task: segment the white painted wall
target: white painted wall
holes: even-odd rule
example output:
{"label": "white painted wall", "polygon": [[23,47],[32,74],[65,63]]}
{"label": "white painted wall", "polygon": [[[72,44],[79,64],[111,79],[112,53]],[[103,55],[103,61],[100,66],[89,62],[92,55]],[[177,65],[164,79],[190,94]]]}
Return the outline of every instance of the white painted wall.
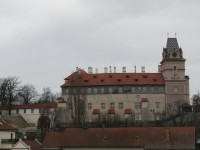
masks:
{"label": "white painted wall", "polygon": [[[16,109],[12,110],[11,111],[11,115],[14,116],[18,115],[23,117],[27,123],[31,124],[35,124],[33,125],[37,126],[37,122],[39,118],[43,112],[43,110],[42,112],[39,108],[36,108],[32,109],[19,109],[17,114],[17,110]],[[50,120],[53,121],[54,118],[56,114],[56,108],[48,108],[48,113],[47,113]],[[8,115],[8,110],[2,110],[2,115]],[[51,125],[53,123],[52,121]]]}
{"label": "white painted wall", "polygon": [[0,131],[0,144],[3,138],[4,139],[11,139],[11,133],[13,135],[13,139],[15,139],[15,132],[13,131]]}

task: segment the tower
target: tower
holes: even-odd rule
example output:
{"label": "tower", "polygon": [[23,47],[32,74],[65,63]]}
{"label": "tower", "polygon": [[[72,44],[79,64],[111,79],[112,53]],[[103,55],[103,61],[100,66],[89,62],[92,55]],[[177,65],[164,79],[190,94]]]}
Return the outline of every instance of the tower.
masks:
{"label": "tower", "polygon": [[185,76],[185,63],[186,59],[183,56],[183,52],[181,48],[182,47],[179,47],[177,40],[177,38],[168,38],[167,41],[166,48],[163,48],[162,57],[162,61],[160,62],[159,69],[159,73],[160,71],[163,75],[165,82],[166,103],[167,104],[189,103],[189,77],[187,76]]}

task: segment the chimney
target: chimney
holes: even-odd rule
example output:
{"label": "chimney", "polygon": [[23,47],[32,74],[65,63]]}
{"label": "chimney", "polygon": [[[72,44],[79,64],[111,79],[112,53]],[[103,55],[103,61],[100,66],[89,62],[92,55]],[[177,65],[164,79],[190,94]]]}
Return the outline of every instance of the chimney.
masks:
{"label": "chimney", "polygon": [[93,68],[92,67],[88,67],[88,73],[92,74],[93,72]]}
{"label": "chimney", "polygon": [[126,73],[126,67],[122,67],[122,72],[125,73]]}
{"label": "chimney", "polygon": [[136,66],[134,66],[135,72],[136,74]]}
{"label": "chimney", "polygon": [[96,75],[98,72],[98,68],[96,68],[95,71]]}
{"label": "chimney", "polygon": [[114,66],[114,73],[116,73],[116,66]]}
{"label": "chimney", "polygon": [[144,73],[145,73],[145,66],[142,66],[141,68],[141,72]]}
{"label": "chimney", "polygon": [[161,65],[158,65],[158,72],[161,72]]}
{"label": "chimney", "polygon": [[109,66],[109,72],[112,73],[112,68],[113,67]]}
{"label": "chimney", "polygon": [[106,67],[104,67],[104,73],[108,73],[108,68]]}

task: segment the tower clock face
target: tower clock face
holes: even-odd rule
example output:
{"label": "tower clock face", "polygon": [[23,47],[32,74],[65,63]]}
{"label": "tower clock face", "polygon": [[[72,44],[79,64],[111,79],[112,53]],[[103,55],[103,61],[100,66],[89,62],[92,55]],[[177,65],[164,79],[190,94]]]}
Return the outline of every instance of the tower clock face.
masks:
{"label": "tower clock face", "polygon": [[175,52],[173,52],[172,55],[173,57],[177,57],[177,53]]}

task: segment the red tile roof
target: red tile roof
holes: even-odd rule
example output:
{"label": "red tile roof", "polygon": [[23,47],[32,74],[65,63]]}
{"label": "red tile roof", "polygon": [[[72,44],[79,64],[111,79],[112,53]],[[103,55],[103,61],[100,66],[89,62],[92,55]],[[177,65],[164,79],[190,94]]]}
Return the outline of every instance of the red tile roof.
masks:
{"label": "red tile roof", "polygon": [[143,98],[142,97],[141,102],[148,102],[148,99],[147,98]]}
{"label": "red tile roof", "polygon": [[[171,128],[163,127],[150,127],[148,128],[92,128],[86,129],[74,128],[70,128],[66,129],[64,134],[62,138],[60,138],[60,142],[58,145],[62,147],[138,147],[143,146],[147,149],[195,149],[195,128],[191,127],[169,127]],[[58,139],[51,135],[52,140],[49,140],[49,145],[53,139]]]}
{"label": "red tile roof", "polygon": [[129,109],[125,109],[124,112],[126,114],[131,114],[132,112],[130,108]]}
{"label": "red tile roof", "polygon": [[8,125],[10,124],[0,122],[0,131],[15,131],[13,132],[17,131],[17,129],[12,127],[13,126]]}
{"label": "red tile roof", "polygon": [[98,109],[93,109],[93,114],[100,114],[100,110]]}
{"label": "red tile roof", "polygon": [[111,108],[108,110],[108,114],[115,114],[115,109]]}
{"label": "red tile roof", "polygon": [[52,132],[48,133],[47,133],[44,139],[42,144],[42,148],[54,148],[59,147],[61,143],[60,144],[62,137],[63,139],[64,133]]}
{"label": "red tile roof", "polygon": [[74,80],[75,81],[79,81],[79,83],[78,84],[82,86],[91,86],[110,85],[163,85],[165,84],[163,75],[160,73],[105,73],[93,74],[89,74],[82,70],[81,73],[75,72],[66,78],[65,79],[66,82],[60,87],[64,87],[75,86]]}
{"label": "red tile roof", "polygon": [[[16,105],[12,105],[11,108],[12,110],[15,109],[13,110],[18,109],[29,109],[44,108],[57,108],[57,103],[53,102],[54,103],[38,103],[30,104]],[[0,110],[7,110],[8,108],[9,107],[1,106],[0,105]]]}
{"label": "red tile roof", "polygon": [[38,141],[34,140],[23,140],[23,142],[27,145],[31,147],[31,150],[40,150],[41,146],[41,145]]}

